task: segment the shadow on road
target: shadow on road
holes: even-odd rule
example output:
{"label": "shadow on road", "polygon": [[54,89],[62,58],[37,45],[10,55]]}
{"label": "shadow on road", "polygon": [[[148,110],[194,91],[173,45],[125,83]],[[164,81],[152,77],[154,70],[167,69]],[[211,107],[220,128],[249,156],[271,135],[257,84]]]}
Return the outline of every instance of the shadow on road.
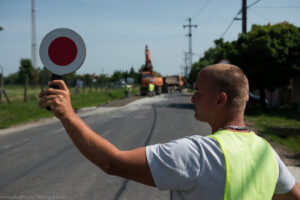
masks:
{"label": "shadow on road", "polygon": [[181,109],[190,109],[194,110],[194,104],[190,103],[183,103],[175,104],[177,103],[173,103],[171,104],[170,104],[166,107]]}
{"label": "shadow on road", "polygon": [[[153,119],[153,123],[151,129],[151,130],[144,144],[144,146],[147,146],[149,143],[154,132],[155,126],[156,126],[157,118],[157,111],[155,105],[152,105],[154,115]],[[129,180],[128,179],[124,179],[122,185],[119,190],[116,194],[114,198],[114,200],[119,200],[121,196],[126,189],[129,182]]]}

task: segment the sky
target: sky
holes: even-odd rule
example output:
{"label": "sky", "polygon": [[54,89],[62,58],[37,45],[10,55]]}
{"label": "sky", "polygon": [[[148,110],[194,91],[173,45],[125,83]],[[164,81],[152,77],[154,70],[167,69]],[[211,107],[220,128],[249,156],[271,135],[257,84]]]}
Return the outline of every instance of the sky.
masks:
{"label": "sky", "polygon": [[[77,72],[78,74],[93,73],[99,74],[103,73],[110,74],[117,70],[125,71],[133,67],[137,71],[145,61],[145,44],[149,47],[154,70],[159,72],[164,76],[169,75],[182,74],[184,65],[184,52],[188,51],[188,29],[182,26],[188,24],[187,18],[192,18],[192,24],[198,25],[192,31],[193,62],[197,61],[207,49],[214,46],[214,40],[219,39],[241,8],[241,0],[122,0],[35,0],[36,14],[37,46],[39,47],[42,39],[47,33],[56,28],[68,28],[72,29],[81,35],[86,45],[87,53],[84,63]],[[22,58],[31,58],[31,0],[0,0],[0,26],[4,28],[0,33],[0,64],[4,70],[4,76],[17,72]],[[275,24],[283,21],[287,21],[299,27],[300,23],[300,0],[262,0],[247,10],[247,30],[251,29],[252,24],[264,25],[269,23]],[[241,21],[235,20],[230,28],[223,37],[225,41],[236,40],[241,30]],[[38,55],[38,67],[43,67]],[[251,4],[257,0],[248,0],[247,5]]]}

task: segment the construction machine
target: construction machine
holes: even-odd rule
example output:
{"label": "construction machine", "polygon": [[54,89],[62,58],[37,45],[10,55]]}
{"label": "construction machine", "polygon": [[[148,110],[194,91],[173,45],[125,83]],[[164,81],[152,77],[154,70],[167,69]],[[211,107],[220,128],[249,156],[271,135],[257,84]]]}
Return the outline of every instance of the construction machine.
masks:
{"label": "construction machine", "polygon": [[158,95],[162,93],[163,80],[162,76],[158,73],[153,71],[152,60],[151,62],[150,52],[147,45],[146,44],[145,51],[145,56],[146,58],[145,65],[142,69],[141,72],[141,83],[140,94],[143,95],[147,95],[150,82],[151,82],[154,84],[155,88],[155,93]]}
{"label": "construction machine", "polygon": [[184,83],[181,77],[182,76],[175,75],[173,76],[167,76],[163,78],[163,92],[166,93],[174,93],[172,92],[177,91],[181,92],[182,88],[183,90]]}

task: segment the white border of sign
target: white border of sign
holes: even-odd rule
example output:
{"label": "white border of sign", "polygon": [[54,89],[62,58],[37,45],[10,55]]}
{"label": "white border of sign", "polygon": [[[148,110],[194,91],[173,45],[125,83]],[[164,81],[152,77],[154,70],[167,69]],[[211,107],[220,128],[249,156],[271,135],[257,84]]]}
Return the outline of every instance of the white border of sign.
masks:
{"label": "white border of sign", "polygon": [[[41,60],[45,67],[53,73],[53,74],[62,75],[71,73],[77,70],[83,63],[85,59],[86,55],[86,48],[83,40],[79,34],[78,34],[74,31],[70,29],[64,28],[57,28],[48,33],[43,39],[41,43],[39,51],[40,57]],[[76,44],[77,50],[77,55],[73,62],[68,65],[62,66],[60,66],[52,62],[52,61],[49,57],[48,50],[50,45],[52,41],[60,37],[66,37],[71,39]]]}

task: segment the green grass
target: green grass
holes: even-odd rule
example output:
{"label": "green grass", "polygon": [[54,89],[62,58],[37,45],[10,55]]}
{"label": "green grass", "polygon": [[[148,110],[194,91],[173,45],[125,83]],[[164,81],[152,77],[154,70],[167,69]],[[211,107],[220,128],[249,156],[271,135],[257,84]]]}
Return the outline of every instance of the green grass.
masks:
{"label": "green grass", "polygon": [[[0,129],[7,128],[16,125],[34,121],[38,120],[38,119],[51,117],[54,115],[50,112],[44,109],[40,109],[38,105],[39,101],[38,95],[40,92],[40,88],[28,88],[28,101],[23,103],[24,95],[24,89],[20,86],[6,86],[5,89],[11,101],[11,103],[6,102],[6,100],[2,95],[2,103],[0,103]],[[78,93],[74,93],[74,89],[70,89],[73,108],[77,109],[85,107],[96,106],[100,104],[104,104],[114,100],[119,99],[125,97],[124,89],[111,89],[105,90],[103,89],[96,92],[94,88],[91,92],[89,88],[87,88],[84,94],[82,90]],[[138,94],[138,90],[137,88],[133,90],[133,94]]]}
{"label": "green grass", "polygon": [[25,103],[19,100],[14,100],[10,103],[12,104],[5,103],[1,103],[0,106],[0,129],[2,129],[10,127],[14,125],[20,124],[22,123],[34,121],[41,118],[44,118],[53,116],[53,114],[52,113],[45,110],[40,109],[38,106],[39,99],[35,99]]}
{"label": "green grass", "polygon": [[[24,98],[24,86],[20,85],[6,85],[5,88],[5,90],[7,94],[11,101],[12,100],[23,100]],[[39,87],[34,88],[30,86],[27,89],[27,95],[29,99],[35,99],[37,95],[38,95],[41,90],[41,88]],[[5,101],[7,101],[6,100],[3,96],[2,99]],[[44,88],[47,88],[49,86],[44,86]]]}
{"label": "green grass", "polygon": [[255,107],[248,107],[246,110],[245,120],[253,124],[260,134],[267,139],[275,142],[287,147],[295,152],[300,153],[300,114],[296,112],[296,109],[290,109],[284,108],[286,109],[274,108],[265,110]]}
{"label": "green grass", "polygon": [[74,108],[80,108],[94,106],[101,104],[104,104],[116,99],[124,98],[125,96],[125,90],[123,89],[116,89],[106,92],[97,92],[99,93],[93,92],[88,92],[84,94],[83,93],[75,94],[71,95],[71,99],[73,107]]}

